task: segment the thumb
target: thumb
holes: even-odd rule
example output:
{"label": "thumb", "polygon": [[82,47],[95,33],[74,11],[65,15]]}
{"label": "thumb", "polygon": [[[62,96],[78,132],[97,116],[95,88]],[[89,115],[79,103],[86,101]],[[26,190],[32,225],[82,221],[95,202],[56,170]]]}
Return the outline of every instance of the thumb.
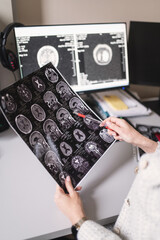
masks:
{"label": "thumb", "polygon": [[70,176],[67,176],[65,180],[65,182],[66,188],[70,196],[72,196],[75,192],[74,188],[73,188]]}

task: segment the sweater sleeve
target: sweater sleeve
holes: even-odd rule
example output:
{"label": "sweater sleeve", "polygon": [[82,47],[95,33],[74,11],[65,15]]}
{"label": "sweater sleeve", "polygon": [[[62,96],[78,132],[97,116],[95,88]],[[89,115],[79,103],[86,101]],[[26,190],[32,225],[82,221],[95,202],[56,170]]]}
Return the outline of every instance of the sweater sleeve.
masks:
{"label": "sweater sleeve", "polygon": [[116,234],[106,228],[95,222],[90,220],[88,220],[84,222],[78,232],[77,238],[79,239],[77,240],[120,240],[121,238]]}

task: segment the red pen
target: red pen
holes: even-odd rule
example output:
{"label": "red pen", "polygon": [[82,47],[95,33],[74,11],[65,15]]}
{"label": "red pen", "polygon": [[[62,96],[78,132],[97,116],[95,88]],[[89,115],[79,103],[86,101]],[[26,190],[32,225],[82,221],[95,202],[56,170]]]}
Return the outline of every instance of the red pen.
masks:
{"label": "red pen", "polygon": [[[83,114],[75,112],[72,112],[75,114],[80,117],[85,118],[91,120],[100,124],[102,122],[98,120],[91,117],[89,117]],[[105,128],[111,130],[111,129],[106,126],[104,126]]]}

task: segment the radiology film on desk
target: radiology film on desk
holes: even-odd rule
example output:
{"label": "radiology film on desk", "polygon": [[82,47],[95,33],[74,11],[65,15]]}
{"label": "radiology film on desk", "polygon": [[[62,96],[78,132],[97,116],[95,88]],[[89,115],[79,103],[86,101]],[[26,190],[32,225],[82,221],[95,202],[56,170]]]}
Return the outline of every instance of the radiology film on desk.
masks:
{"label": "radiology film on desk", "polygon": [[2,110],[11,126],[27,145],[46,169],[57,182],[60,186],[64,187],[65,176],[70,175],[74,187],[76,187],[94,165],[110,147],[114,142],[114,138],[108,135],[106,128],[99,127],[98,123],[86,118],[81,118],[73,112],[78,112],[99,120],[98,117],[72,89],[57,69],[55,69],[51,63],[49,63],[30,75],[1,91],[1,104]]}

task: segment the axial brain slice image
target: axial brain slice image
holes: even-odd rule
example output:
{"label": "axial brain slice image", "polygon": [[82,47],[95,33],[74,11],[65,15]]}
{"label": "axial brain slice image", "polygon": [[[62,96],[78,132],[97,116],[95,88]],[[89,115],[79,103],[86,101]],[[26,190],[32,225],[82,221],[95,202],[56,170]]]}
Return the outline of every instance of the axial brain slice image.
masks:
{"label": "axial brain slice image", "polygon": [[41,122],[42,121],[45,119],[46,115],[45,111],[43,109],[40,105],[36,104],[34,104],[31,106],[31,110],[32,114],[36,120]]}
{"label": "axial brain slice image", "polygon": [[17,86],[17,92],[20,97],[24,102],[28,102],[31,101],[32,97],[32,94],[28,87],[23,84],[19,84],[21,85]]}
{"label": "axial brain slice image", "polygon": [[50,62],[56,67],[58,66],[59,60],[59,56],[58,52],[55,47],[48,45],[46,45],[42,47],[38,50],[37,55],[37,60],[39,67],[41,67],[45,65]]}
{"label": "axial brain slice image", "polygon": [[105,128],[101,130],[99,134],[100,137],[106,142],[110,143],[114,141],[114,139],[112,135],[111,137],[108,133],[107,128],[106,130]]}
{"label": "axial brain slice image", "polygon": [[38,76],[33,76],[32,79],[32,83],[35,89],[39,92],[43,92],[44,91],[46,87],[43,81],[42,82],[42,78],[41,80]]}
{"label": "axial brain slice image", "polygon": [[16,115],[15,122],[18,128],[21,132],[25,134],[29,134],[32,130],[32,125],[29,119],[23,115],[21,114],[20,113],[17,117]]}
{"label": "axial brain slice image", "polygon": [[14,99],[10,94],[6,93],[6,95],[2,96],[1,99],[1,103],[3,107],[5,110],[6,111],[10,113],[14,113],[17,109],[17,105]]}
{"label": "axial brain slice image", "polygon": [[76,156],[72,158],[72,165],[74,168],[75,169],[79,172],[86,173],[89,169],[89,165],[88,161],[86,161],[83,157],[79,156]]}
{"label": "axial brain slice image", "polygon": [[111,62],[112,58],[112,50],[109,45],[105,44],[99,44],[94,48],[93,53],[93,57],[95,62],[99,65],[107,65]]}
{"label": "axial brain slice image", "polygon": [[59,78],[58,79],[58,74],[51,68],[46,68],[45,73],[45,75],[50,82],[55,83],[57,82]]}

